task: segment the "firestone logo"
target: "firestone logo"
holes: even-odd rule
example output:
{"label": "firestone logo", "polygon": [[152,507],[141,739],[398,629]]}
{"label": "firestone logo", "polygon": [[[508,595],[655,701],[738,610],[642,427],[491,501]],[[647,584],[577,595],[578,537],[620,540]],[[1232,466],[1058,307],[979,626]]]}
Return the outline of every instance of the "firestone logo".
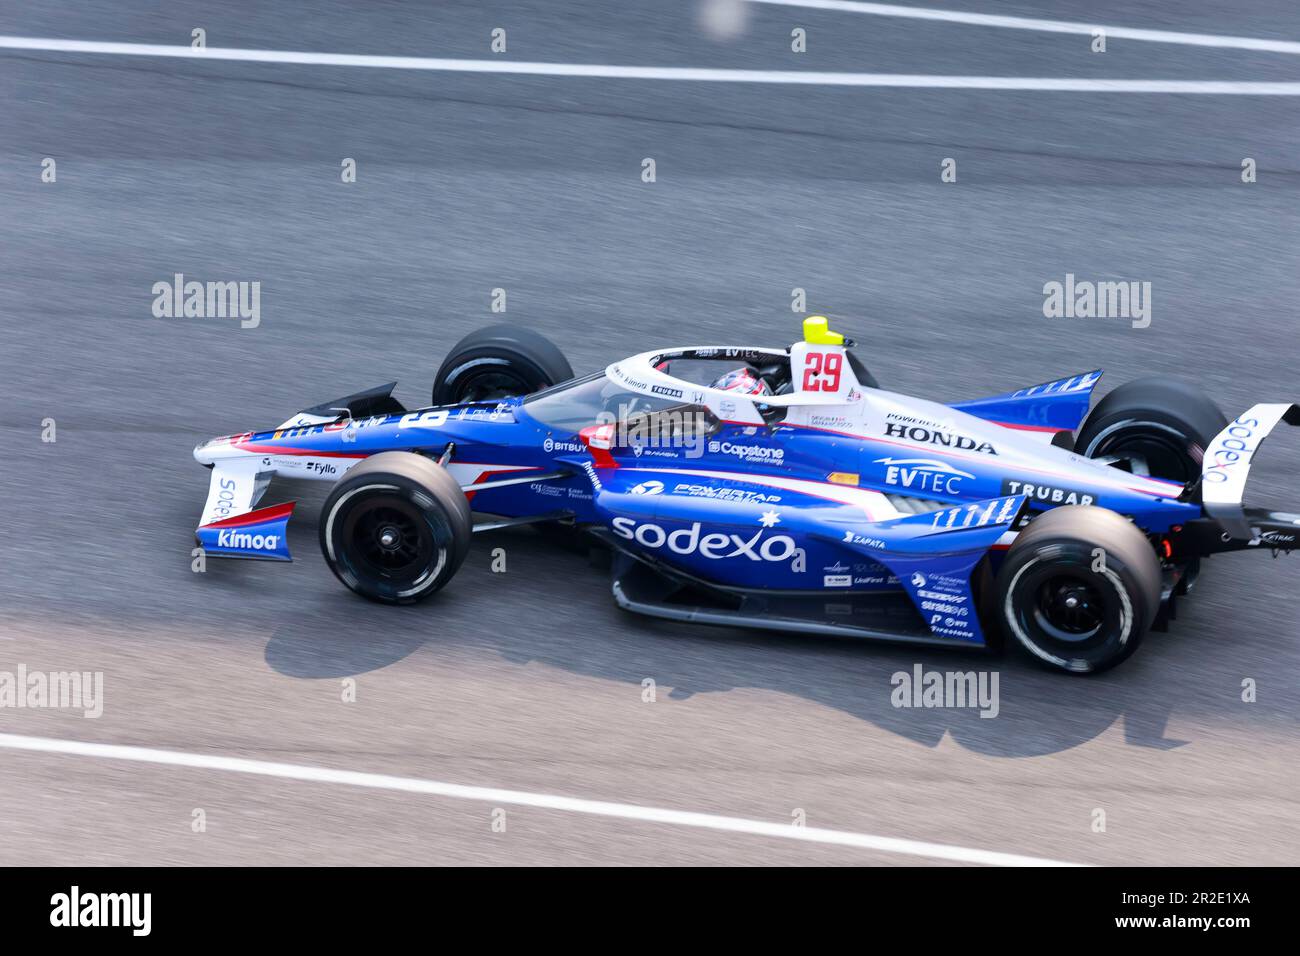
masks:
{"label": "firestone logo", "polygon": [[669,532],[659,525],[652,523],[637,524],[634,519],[620,516],[613,519],[611,526],[617,535],[647,548],[657,550],[665,548],[679,555],[699,554],[711,560],[729,559],[743,556],[751,561],[782,562],[794,559],[794,564],[802,564],[803,552],[789,535],[780,534],[764,537],[761,529],[747,539],[741,535],[713,532],[701,535],[701,522],[694,522],[688,527]]}

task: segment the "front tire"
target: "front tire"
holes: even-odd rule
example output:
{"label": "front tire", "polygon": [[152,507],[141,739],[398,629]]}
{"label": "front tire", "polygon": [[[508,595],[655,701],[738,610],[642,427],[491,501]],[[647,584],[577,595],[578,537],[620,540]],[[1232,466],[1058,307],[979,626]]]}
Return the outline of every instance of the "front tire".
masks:
{"label": "front tire", "polygon": [[573,372],[562,352],[550,340],[533,330],[509,324],[497,324],[471,333],[455,345],[440,367],[434,381],[432,396],[432,405],[446,405],[489,401],[529,394],[574,378]]}
{"label": "front tire", "polygon": [[1092,506],[1062,506],[1034,518],[1012,545],[997,575],[995,608],[1004,632],[1044,665],[1073,674],[1097,673],[1115,666],[1136,652],[1158,609],[1161,595],[1161,570],[1153,548],[1138,528],[1115,512]]}
{"label": "front tire", "polygon": [[434,461],[414,453],[397,451],[375,454],[356,465],[334,486],[321,512],[319,533],[322,552],[333,573],[349,588],[367,599],[390,604],[412,604],[435,593],[449,581],[466,557],[472,534],[472,519],[466,497],[450,474]]}
{"label": "front tire", "polygon": [[1202,390],[1190,384],[1173,379],[1151,378],[1126,383],[1105,396],[1089,414],[1075,441],[1075,452],[1086,457],[1133,457],[1144,461],[1150,476],[1186,484],[1199,477],[1205,450],[1214,438],[1228,423],[1220,409]]}

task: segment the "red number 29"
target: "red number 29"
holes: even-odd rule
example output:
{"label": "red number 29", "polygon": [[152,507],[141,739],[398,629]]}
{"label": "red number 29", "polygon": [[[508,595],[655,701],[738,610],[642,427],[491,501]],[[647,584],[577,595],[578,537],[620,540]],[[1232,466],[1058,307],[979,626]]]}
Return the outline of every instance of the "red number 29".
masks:
{"label": "red number 29", "polygon": [[803,381],[803,391],[835,392],[839,390],[843,356],[839,353],[808,352],[806,356],[806,364]]}

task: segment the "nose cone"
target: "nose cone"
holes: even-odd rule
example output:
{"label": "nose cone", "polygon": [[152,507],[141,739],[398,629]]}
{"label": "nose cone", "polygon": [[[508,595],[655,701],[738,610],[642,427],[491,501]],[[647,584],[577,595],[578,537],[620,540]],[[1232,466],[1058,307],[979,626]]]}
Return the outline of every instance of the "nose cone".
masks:
{"label": "nose cone", "polygon": [[198,444],[194,447],[193,454],[196,461],[201,464],[206,465],[213,464],[214,459],[209,449],[210,441],[206,441]]}

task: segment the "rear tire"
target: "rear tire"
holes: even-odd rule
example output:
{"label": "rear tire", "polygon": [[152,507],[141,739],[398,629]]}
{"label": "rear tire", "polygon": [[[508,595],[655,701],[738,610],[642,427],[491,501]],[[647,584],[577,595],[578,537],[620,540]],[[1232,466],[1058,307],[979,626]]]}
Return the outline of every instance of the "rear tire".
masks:
{"label": "rear tire", "polygon": [[998,572],[996,586],[997,619],[1006,633],[1044,665],[1073,674],[1097,673],[1113,667],[1134,653],[1155,617],[1161,597],[1161,569],[1152,546],[1138,528],[1117,513],[1093,506],[1066,506],[1054,508],[1037,517],[1017,537]]}
{"label": "rear tire", "polygon": [[433,460],[408,452],[394,451],[373,455],[353,467],[334,487],[322,508],[319,531],[322,552],[333,573],[350,589],[368,599],[391,604],[412,604],[443,588],[466,557],[472,534],[472,519],[466,497],[450,474]]}
{"label": "rear tire", "polygon": [[1075,452],[1089,458],[1134,455],[1144,458],[1151,476],[1185,484],[1199,477],[1205,450],[1213,439],[1229,423],[1220,409],[1202,390],[1193,385],[1173,379],[1151,378],[1126,383],[1105,396],[1089,414],[1075,441]]}
{"label": "rear tire", "polygon": [[533,330],[509,324],[498,324],[473,332],[456,344],[444,360],[435,377],[432,394],[432,405],[446,405],[495,400],[529,394],[574,378],[573,372],[562,352],[548,338]]}

